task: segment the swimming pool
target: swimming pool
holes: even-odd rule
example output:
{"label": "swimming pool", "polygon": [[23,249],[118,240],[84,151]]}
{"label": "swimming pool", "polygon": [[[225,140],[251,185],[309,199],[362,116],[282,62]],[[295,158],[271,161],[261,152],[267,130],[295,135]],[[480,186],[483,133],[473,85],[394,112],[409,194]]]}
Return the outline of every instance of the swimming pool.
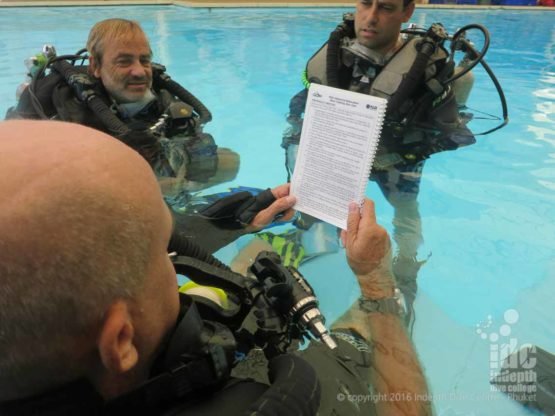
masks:
{"label": "swimming pool", "polygon": [[[555,290],[555,34],[552,11],[489,11],[421,9],[416,11],[413,21],[424,26],[439,21],[451,32],[467,23],[482,23],[491,31],[492,43],[486,59],[503,85],[509,105],[511,121],[506,128],[480,139],[474,146],[436,155],[426,164],[420,199],[425,241],[421,256],[433,255],[420,272],[414,338],[429,379],[438,415],[520,415],[529,413],[500,394],[491,391],[488,384],[492,347],[516,339],[519,345],[530,342],[555,353],[555,328],[550,323],[555,310],[552,294]],[[216,187],[219,191],[234,185],[265,187],[285,181],[281,136],[290,96],[302,88],[300,74],[308,57],[321,45],[347,9],[191,9],[176,7],[137,7],[0,9],[0,115],[14,102],[14,93],[24,74],[23,60],[39,51],[44,43],[54,44],[60,53],[71,53],[83,47],[91,24],[106,17],[122,16],[140,21],[151,39],[156,61],[166,64],[169,73],[203,100],[215,117],[205,130],[213,134],[219,145],[232,148],[243,156],[236,181]],[[340,253],[309,262],[301,269],[315,287],[328,320],[333,320],[359,293]],[[495,92],[484,73],[479,70],[469,107],[496,114],[500,113]],[[390,230],[392,213],[374,184],[369,184],[367,194],[376,200],[379,221]],[[507,310],[517,310],[519,319],[511,324],[510,336],[499,330]],[[227,261],[238,251],[235,244],[218,253]],[[476,325],[482,325],[482,333],[492,337],[485,340],[478,335]],[[489,315],[492,323],[487,329]]]}

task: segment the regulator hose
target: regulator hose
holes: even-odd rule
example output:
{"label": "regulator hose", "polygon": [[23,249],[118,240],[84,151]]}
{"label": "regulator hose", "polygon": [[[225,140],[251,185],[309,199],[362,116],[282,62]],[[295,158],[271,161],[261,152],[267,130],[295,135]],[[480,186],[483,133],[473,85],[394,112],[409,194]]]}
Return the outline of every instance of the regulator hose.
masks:
{"label": "regulator hose", "polygon": [[158,64],[153,64],[153,69],[154,73],[153,82],[155,87],[165,89],[185,103],[190,104],[199,116],[200,123],[203,124],[210,122],[212,119],[212,114],[202,102],[191,93],[165,73],[165,66]]}
{"label": "regulator hose", "polygon": [[66,61],[64,56],[57,58],[50,63],[50,67],[64,77],[69,86],[71,87],[80,101],[85,103],[95,115],[99,118],[102,123],[114,136],[121,137],[128,135],[131,130],[113,113],[107,105],[96,93],[93,88],[95,83],[88,75],[77,70],[76,67]]}
{"label": "regulator hose", "polygon": [[[502,88],[497,78],[485,60],[484,57],[489,47],[490,41],[489,31],[483,26],[478,24],[469,24],[456,31],[452,38],[451,45],[452,56],[455,50],[459,49],[468,54],[473,58],[470,65],[469,65],[457,74],[444,82],[444,86],[463,76],[472,69],[479,63],[480,63],[490,78],[494,85],[498,94],[501,103],[503,122],[493,128],[483,132],[474,134],[475,136],[482,135],[486,135],[500,129],[509,123],[509,119],[507,102]],[[463,35],[468,29],[476,29],[482,32],[484,36],[484,44],[479,53],[474,47]]]}
{"label": "regulator hose", "polygon": [[224,270],[231,271],[230,268],[204,249],[183,234],[176,231],[174,231],[171,237],[168,247],[168,252],[177,252],[179,256],[191,257]]}
{"label": "regulator hose", "polygon": [[[326,71],[327,85],[334,87],[339,87],[338,65],[339,61],[341,39],[345,37],[354,37],[354,17],[352,13],[347,13],[343,16],[343,20],[330,35],[327,43],[326,60]],[[307,88],[309,87],[305,84]]]}
{"label": "regulator hose", "polygon": [[424,37],[420,45],[420,49],[410,69],[400,84],[398,90],[390,99],[387,106],[387,113],[391,115],[399,115],[401,107],[414,92],[419,85],[419,81],[424,75],[424,73],[430,58],[435,51],[436,46],[434,41],[428,37]]}
{"label": "regulator hose", "polygon": [[328,42],[327,50],[326,67],[327,84],[332,87],[339,87],[338,70],[338,59],[340,47],[340,40],[344,35],[344,31],[341,25],[331,32]]}

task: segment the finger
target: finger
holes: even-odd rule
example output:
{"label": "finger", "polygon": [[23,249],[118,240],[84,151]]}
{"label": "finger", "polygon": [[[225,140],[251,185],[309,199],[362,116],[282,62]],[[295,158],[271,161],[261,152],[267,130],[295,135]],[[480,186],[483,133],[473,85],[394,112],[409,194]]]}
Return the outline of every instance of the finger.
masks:
{"label": "finger", "polygon": [[351,243],[355,241],[357,237],[360,219],[360,212],[358,204],[352,201],[349,205],[349,211],[347,221],[347,229],[345,245],[346,247],[351,245]]}
{"label": "finger", "polygon": [[263,225],[271,223],[276,216],[281,213],[290,209],[295,204],[296,200],[293,196],[287,196],[279,199],[273,203],[267,208],[259,212],[255,218],[255,223],[252,225]]}
{"label": "finger", "polygon": [[272,189],[272,193],[276,199],[279,199],[288,196],[290,192],[290,185],[291,184],[288,183],[281,185]]}
{"label": "finger", "polygon": [[375,205],[371,199],[366,198],[363,202],[361,213],[361,221],[363,226],[368,226],[376,224]]}
{"label": "finger", "polygon": [[340,236],[343,247],[347,246],[346,245],[346,241],[347,233],[345,230],[341,230],[341,234]]}

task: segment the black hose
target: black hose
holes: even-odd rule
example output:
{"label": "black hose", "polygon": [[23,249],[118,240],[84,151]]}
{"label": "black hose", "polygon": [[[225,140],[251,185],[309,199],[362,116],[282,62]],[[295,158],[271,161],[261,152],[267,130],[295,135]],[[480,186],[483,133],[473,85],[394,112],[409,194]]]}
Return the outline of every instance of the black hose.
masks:
{"label": "black hose", "polygon": [[92,82],[87,82],[87,75],[80,72],[71,64],[65,61],[62,56],[51,63],[51,68],[61,74],[74,91],[78,99],[86,104],[108,130],[112,134],[119,137],[129,134],[130,130],[110,109],[104,101],[94,92]]}
{"label": "black hose", "polygon": [[338,60],[340,49],[340,41],[344,35],[344,28],[340,25],[331,33],[327,44],[326,67],[326,71],[327,85],[334,87],[339,87],[338,66]]}
{"label": "black hose", "polygon": [[203,103],[191,93],[178,83],[173,80],[165,73],[160,73],[154,77],[154,81],[159,88],[164,88],[184,102],[190,104],[199,115],[200,123],[204,124],[209,122],[213,119],[211,113]]}
{"label": "black hose", "polygon": [[[444,86],[460,78],[474,68],[478,63],[482,61],[489,47],[490,41],[489,31],[484,26],[477,24],[469,24],[456,31],[451,40],[451,56],[454,56],[455,48],[458,48],[458,43],[462,44],[461,50],[472,53],[473,57],[470,64],[468,65],[460,72],[443,82]],[[480,52],[475,49],[467,39],[456,39],[470,29],[478,29],[484,34],[484,44]]]}
{"label": "black hose", "polygon": [[227,271],[231,271],[230,268],[190,239],[183,234],[176,231],[174,231],[171,237],[168,249],[169,252],[177,252],[181,256],[192,257]]}
{"label": "black hose", "polygon": [[[490,77],[498,93],[501,102],[503,122],[491,129],[480,133],[476,133],[475,136],[482,135],[486,135],[500,129],[509,123],[509,119],[508,112],[508,108],[505,96],[501,86],[495,75],[485,60],[484,57],[489,47],[490,41],[489,31],[483,26],[478,24],[469,24],[458,30],[453,36],[451,44],[451,50],[453,54],[456,42],[463,42],[463,49],[466,48],[466,53],[470,52],[474,57],[470,65],[469,65],[456,75],[445,81],[444,86],[463,76],[480,63]],[[458,40],[457,38],[470,29],[479,29],[484,35],[484,45],[479,53],[475,48],[465,39]]]}
{"label": "black hose", "polygon": [[345,37],[355,37],[354,28],[354,15],[351,13],[347,13],[343,15],[343,21],[331,32],[327,43],[326,64],[326,71],[327,85],[334,87],[339,87],[339,71],[338,73],[340,58],[340,47],[341,39]]}
{"label": "black hose", "polygon": [[41,103],[36,94],[37,81],[43,78],[45,74],[47,68],[50,68],[54,62],[60,61],[71,60],[73,63],[77,60],[82,59],[82,57],[78,55],[63,55],[61,56],[56,56],[50,57],[45,65],[41,67],[37,73],[33,77],[31,82],[28,88],[32,106],[37,114],[41,119],[51,119],[45,113]]}
{"label": "black hose", "polygon": [[49,68],[52,63],[60,59],[77,59],[77,55],[64,55],[59,57],[55,56],[49,58],[45,65],[41,67],[33,77],[29,86],[29,96],[31,100],[31,104],[33,108],[39,117],[44,120],[49,120],[50,118],[46,114],[38,97],[37,98],[36,89],[38,80],[44,78],[44,74],[47,68]]}
{"label": "black hose", "polygon": [[506,125],[507,125],[509,121],[507,104],[505,96],[501,86],[488,64],[482,59],[480,62],[483,67],[486,71],[490,77],[495,86],[500,98],[502,107],[503,117],[503,122],[497,126],[487,131],[476,134],[474,135],[486,135],[500,129]]}
{"label": "black hose", "polygon": [[420,45],[420,49],[410,69],[400,84],[396,92],[388,102],[387,109],[388,114],[392,116],[397,115],[401,107],[414,92],[419,85],[429,61],[435,50],[435,45],[433,41],[424,37]]}
{"label": "black hose", "polygon": [[118,137],[122,137],[130,133],[131,130],[117,117],[100,97],[95,95],[90,97],[87,101],[88,106],[96,115],[101,121],[106,128],[112,133]]}

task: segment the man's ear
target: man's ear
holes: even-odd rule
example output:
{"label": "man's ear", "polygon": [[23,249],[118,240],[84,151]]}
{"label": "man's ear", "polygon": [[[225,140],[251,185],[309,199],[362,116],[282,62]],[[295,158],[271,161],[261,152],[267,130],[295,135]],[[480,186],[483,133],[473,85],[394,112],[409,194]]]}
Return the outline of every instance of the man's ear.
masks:
{"label": "man's ear", "polygon": [[93,56],[89,56],[89,71],[88,69],[89,74],[97,78],[100,78],[100,66],[97,61]]}
{"label": "man's ear", "polygon": [[408,22],[411,18],[414,12],[415,8],[415,1],[413,0],[404,8],[404,14],[405,14],[403,22],[404,23]]}
{"label": "man's ear", "polygon": [[124,373],[132,369],[138,363],[138,353],[134,338],[135,334],[127,303],[122,300],[119,300],[112,304],[106,313],[104,322],[103,322],[98,341],[98,348],[103,366],[111,372],[119,374]]}

